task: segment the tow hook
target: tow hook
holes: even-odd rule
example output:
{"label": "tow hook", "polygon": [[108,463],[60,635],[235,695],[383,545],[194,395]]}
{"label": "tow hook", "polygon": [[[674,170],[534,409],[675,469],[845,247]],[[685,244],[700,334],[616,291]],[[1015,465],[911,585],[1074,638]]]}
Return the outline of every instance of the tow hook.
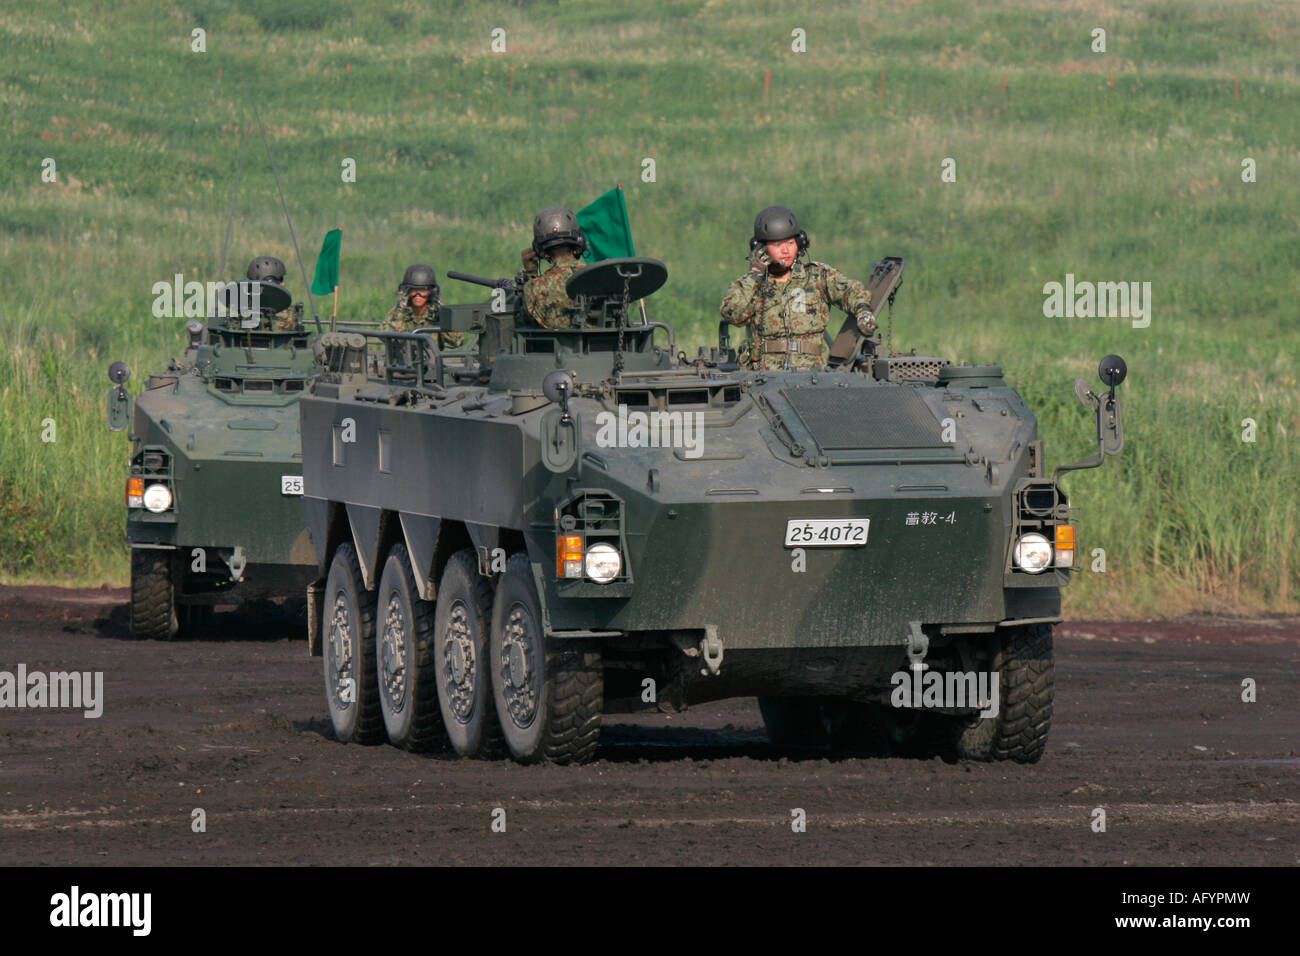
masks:
{"label": "tow hook", "polygon": [[724,654],[724,649],[722,641],[717,635],[716,625],[705,625],[705,635],[700,642],[700,649],[706,668],[701,668],[701,674],[706,676],[710,675],[715,676],[719,674]]}
{"label": "tow hook", "polygon": [[224,559],[230,571],[232,580],[236,582],[242,582],[242,576],[246,566],[246,556],[241,546],[236,546],[230,556]]}
{"label": "tow hook", "polygon": [[924,659],[928,651],[929,640],[922,630],[919,621],[910,621],[909,626],[909,631],[907,647],[907,656],[912,670],[918,673],[929,669]]}

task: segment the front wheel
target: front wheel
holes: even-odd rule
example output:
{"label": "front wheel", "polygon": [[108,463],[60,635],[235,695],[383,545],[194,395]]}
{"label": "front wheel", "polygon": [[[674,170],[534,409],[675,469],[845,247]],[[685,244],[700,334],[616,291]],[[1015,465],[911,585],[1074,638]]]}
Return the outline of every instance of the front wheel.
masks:
{"label": "front wheel", "polygon": [[1023,763],[1037,762],[1043,755],[1052,717],[1054,689],[1053,638],[1051,624],[1033,624],[1003,629],[994,637],[997,642],[993,662],[993,671],[999,675],[999,705],[997,714],[991,717],[968,719],[957,727],[956,748],[959,757],[980,761],[1011,760]]}
{"label": "front wheel", "polygon": [[598,645],[546,637],[543,631],[540,605],[528,556],[518,552],[510,557],[495,596],[490,642],[491,679],[496,710],[508,750],[518,762],[584,763],[593,757],[600,732],[603,697],[602,657]]}
{"label": "front wheel", "polygon": [[175,599],[177,576],[172,551],[145,549],[133,549],[131,553],[131,631],[133,638],[149,640],[174,640],[179,633],[180,625]]}

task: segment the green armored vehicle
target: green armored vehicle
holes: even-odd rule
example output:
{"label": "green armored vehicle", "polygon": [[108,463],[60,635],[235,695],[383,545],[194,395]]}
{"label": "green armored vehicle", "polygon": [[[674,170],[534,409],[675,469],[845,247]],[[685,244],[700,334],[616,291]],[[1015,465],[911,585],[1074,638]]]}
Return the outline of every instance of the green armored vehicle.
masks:
{"label": "green armored vehicle", "polygon": [[[150,375],[131,412],[131,398],[124,385],[130,374],[124,363],[115,363],[110,371],[109,427],[119,431],[129,426],[132,451],[125,491],[128,545],[131,549],[131,632],[137,638],[172,639],[218,604],[235,604],[261,597],[298,594],[315,575],[315,556],[303,526],[301,506],[302,478],[297,403],[317,369],[310,336],[300,327],[301,306],[291,307],[289,293],[278,282],[261,280],[238,285],[253,287],[261,300],[257,313],[188,321],[189,344],[184,356],[162,373]],[[291,315],[289,322],[271,320],[274,313]]]}
{"label": "green armored vehicle", "polygon": [[[525,323],[513,285],[483,305],[443,307],[441,327],[480,333],[477,360],[455,365],[428,336],[342,330],[317,342],[323,370],[302,400],[304,511],[321,575],[309,589],[309,648],[323,656],[326,699],[338,739],[476,754],[504,746],[517,761],[578,762],[593,757],[604,711],[672,709],[719,698],[757,695],[771,738],[783,745],[855,746],[874,739],[896,753],[923,741],[974,759],[1036,760],[1043,752],[1052,710],[1052,632],[1077,551],[1067,495],[1046,465],[1034,415],[996,366],[957,366],[937,357],[881,355],[880,340],[846,321],[823,371],[755,371],[739,368],[726,341],[690,360],[676,352],[671,330],[628,309],[667,280],[662,262],[615,258],[579,270],[568,280],[573,328],[547,329]],[[1122,446],[1118,385],[1124,364],[1113,355],[1102,363],[1108,394],[1075,387],[1097,414],[1099,455],[1074,467],[1093,467]],[[903,261],[879,261],[869,285],[874,303],[893,298]],[[977,674],[993,674],[992,694]]]}

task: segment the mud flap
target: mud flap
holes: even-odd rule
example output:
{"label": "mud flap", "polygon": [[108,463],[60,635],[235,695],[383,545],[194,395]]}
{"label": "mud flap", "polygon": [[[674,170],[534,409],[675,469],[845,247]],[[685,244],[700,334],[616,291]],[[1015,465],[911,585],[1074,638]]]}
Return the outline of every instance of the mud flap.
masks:
{"label": "mud flap", "polygon": [[326,578],[320,578],[308,585],[307,592],[307,626],[308,648],[310,656],[322,656],[322,623],[326,582]]}

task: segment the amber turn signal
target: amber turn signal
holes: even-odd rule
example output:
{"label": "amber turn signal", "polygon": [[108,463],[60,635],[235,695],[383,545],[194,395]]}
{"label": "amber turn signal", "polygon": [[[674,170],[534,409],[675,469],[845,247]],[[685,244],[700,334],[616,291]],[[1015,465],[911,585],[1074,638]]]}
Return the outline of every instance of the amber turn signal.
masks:
{"label": "amber turn signal", "polygon": [[583,574],[584,551],[582,535],[562,535],[557,538],[557,576],[561,578],[581,578]]}
{"label": "amber turn signal", "polygon": [[1074,527],[1068,524],[1056,525],[1055,532],[1055,565],[1059,567],[1070,568],[1074,566],[1074,561],[1076,541]]}
{"label": "amber turn signal", "polygon": [[127,479],[126,490],[127,508],[143,508],[144,478],[139,476],[132,476]]}

